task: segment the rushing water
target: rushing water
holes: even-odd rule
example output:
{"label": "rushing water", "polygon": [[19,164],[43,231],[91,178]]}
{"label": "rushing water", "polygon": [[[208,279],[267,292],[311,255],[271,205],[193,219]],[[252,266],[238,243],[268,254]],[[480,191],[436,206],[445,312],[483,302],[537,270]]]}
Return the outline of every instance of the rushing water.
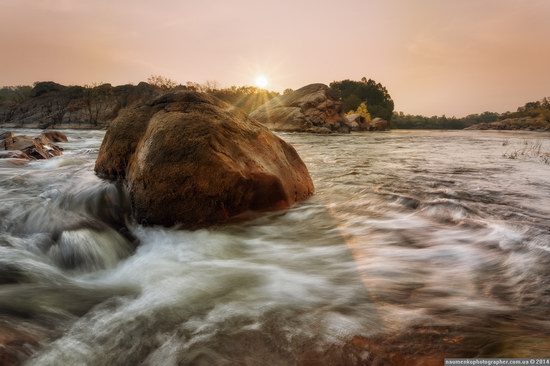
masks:
{"label": "rushing water", "polygon": [[535,133],[457,132],[395,132],[330,136],[287,134],[281,136],[294,145],[308,167],[316,187],[316,196],[286,212],[271,213],[248,223],[204,230],[190,231],[134,225],[125,216],[127,203],[121,189],[94,176],[93,166],[103,135],[101,131],[66,131],[70,140],[62,157],[22,164],[0,159],[0,354],[8,352],[4,362],[26,362],[31,365],[262,365],[438,364],[442,356],[547,356],[550,345],[550,166],[536,157],[507,158],[502,155],[542,139],[542,149],[550,150],[548,135]]}

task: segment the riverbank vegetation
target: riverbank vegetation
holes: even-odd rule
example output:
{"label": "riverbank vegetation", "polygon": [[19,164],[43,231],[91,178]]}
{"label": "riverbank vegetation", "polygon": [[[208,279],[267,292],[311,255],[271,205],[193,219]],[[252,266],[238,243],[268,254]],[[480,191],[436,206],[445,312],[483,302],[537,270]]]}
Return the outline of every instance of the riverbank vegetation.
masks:
{"label": "riverbank vegetation", "polygon": [[16,103],[24,101],[30,97],[33,86],[20,85],[18,86],[7,86],[0,88],[0,105],[8,103]]}
{"label": "riverbank vegetation", "polygon": [[519,146],[511,146],[509,140],[505,140],[503,143],[503,146],[508,146],[507,150],[503,153],[503,157],[514,160],[520,159],[527,160],[532,160],[539,161],[545,164],[550,165],[550,151],[546,150],[542,140],[530,140],[524,139]]}
{"label": "riverbank vegetation", "polygon": [[388,121],[392,119],[394,108],[394,103],[387,89],[381,84],[373,80],[364,77],[359,81],[349,80],[335,81],[329,84],[332,91],[341,99],[344,112],[356,111],[362,103],[368,106],[368,111],[373,119],[378,117]]}
{"label": "riverbank vegetation", "polygon": [[[391,127],[395,129],[462,129],[466,128],[479,129],[540,130],[550,130],[550,97],[527,103],[513,112],[497,113],[488,111],[478,114],[472,114],[462,117],[412,115],[394,111],[394,103],[388,91],[382,84],[364,77],[360,81],[348,80],[330,82],[330,90],[342,103],[343,113],[356,113],[364,108],[372,119],[378,117],[391,122]],[[240,86],[220,87],[216,81],[208,81],[204,83],[187,82],[183,84],[162,75],[153,75],[147,79],[147,83],[141,83],[135,86],[131,84],[113,87],[109,84],[99,84],[67,87],[51,82],[36,83],[32,86],[26,85],[0,87],[0,108],[8,115],[9,110],[14,108],[40,93],[40,87],[49,88],[48,92],[53,86],[72,91],[71,95],[82,95],[82,99],[87,106],[87,112],[93,125],[98,125],[103,106],[110,104],[108,98],[126,98],[147,86],[160,93],[172,90],[191,90],[211,94],[224,101],[241,109],[246,113],[250,113],[268,101],[282,94],[281,93],[253,86]],[[283,95],[291,93],[293,89],[285,89]],[[128,103],[117,103],[123,107]]]}
{"label": "riverbank vegetation", "polygon": [[471,114],[461,118],[442,116],[433,116],[429,117],[420,115],[412,115],[401,112],[394,112],[392,120],[392,128],[403,129],[462,129],[479,124],[486,124],[490,128],[489,124],[501,121],[508,121],[504,124],[520,124],[515,128],[510,129],[528,129],[528,124],[535,129],[544,127],[545,123],[550,123],[550,97],[533,102],[529,102],[519,108],[514,112],[497,113],[495,112],[484,112],[480,114]]}
{"label": "riverbank vegetation", "polygon": [[[191,90],[211,94],[224,101],[241,109],[248,114],[273,98],[282,95],[279,92],[247,85],[239,86],[220,87],[216,81],[207,81],[203,83],[190,82],[182,83],[161,75],[151,75],[146,83],[162,92],[173,90]],[[380,117],[387,120],[391,119],[394,107],[394,103],[386,88],[381,84],[371,79],[362,78],[361,81],[346,80],[340,81],[335,81],[330,84],[331,91],[342,100],[344,113],[357,110],[361,104],[368,105],[368,110],[372,118]],[[36,83],[31,86],[24,85],[18,86],[8,86],[0,88],[0,106],[16,105],[25,101],[33,96],[33,88],[44,83]],[[97,94],[95,89],[101,86],[110,86],[110,84],[97,83],[92,85],[82,86],[72,86],[76,89],[85,88],[88,94],[93,95]],[[283,95],[291,93],[292,89],[288,88],[283,91]],[[133,84],[127,84],[124,88],[131,88]],[[48,83],[49,87],[56,83]]]}

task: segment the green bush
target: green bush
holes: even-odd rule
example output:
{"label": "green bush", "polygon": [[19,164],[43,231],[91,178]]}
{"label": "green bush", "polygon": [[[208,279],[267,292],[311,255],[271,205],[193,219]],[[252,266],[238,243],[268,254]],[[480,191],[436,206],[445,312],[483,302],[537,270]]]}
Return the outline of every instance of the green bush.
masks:
{"label": "green bush", "polygon": [[394,109],[394,103],[386,88],[382,84],[378,83],[371,79],[367,80],[364,76],[360,81],[347,80],[335,81],[330,84],[331,89],[337,97],[342,99],[344,112],[356,110],[363,101],[369,106],[369,112],[373,118],[378,117],[390,121],[392,117]]}

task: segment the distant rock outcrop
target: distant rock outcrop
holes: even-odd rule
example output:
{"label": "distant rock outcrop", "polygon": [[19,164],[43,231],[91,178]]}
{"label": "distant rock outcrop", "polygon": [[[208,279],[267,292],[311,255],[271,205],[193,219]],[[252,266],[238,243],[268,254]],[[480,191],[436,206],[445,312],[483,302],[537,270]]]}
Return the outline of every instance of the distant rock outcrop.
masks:
{"label": "distant rock outcrop", "polygon": [[272,99],[251,113],[250,117],[257,120],[269,128],[278,131],[324,133],[337,132],[346,133],[350,132],[351,128],[342,110],[342,104],[335,95],[334,96],[328,86],[323,84],[310,84],[290,93]]}
{"label": "distant rock outcrop", "polygon": [[389,122],[381,118],[375,118],[371,120],[367,120],[359,114],[347,114],[346,117],[349,125],[352,131],[384,131],[389,129]]}
{"label": "distant rock outcrop", "polygon": [[0,105],[0,125],[9,128],[106,128],[122,109],[148,101],[160,95],[162,91],[158,88],[143,82],[135,86],[131,85],[113,86],[106,84],[93,87],[71,86],[66,86],[51,82],[40,82],[35,85],[28,98],[17,103],[6,103]]}
{"label": "distant rock outcrop", "polygon": [[538,131],[550,131],[550,122],[547,121],[541,118],[529,117],[523,117],[519,118],[510,118],[499,121],[492,122],[488,123],[481,123],[470,126],[464,129],[469,130],[515,130]]}
{"label": "distant rock outcrop", "polygon": [[385,120],[377,117],[368,123],[368,127],[367,130],[372,131],[384,131],[388,130],[390,126],[388,121]]}
{"label": "distant rock outcrop", "polygon": [[351,113],[353,114],[347,114],[346,116],[347,122],[350,127],[352,131],[362,131],[367,130],[368,124],[367,126],[367,121],[364,117],[359,114],[355,113]]}
{"label": "distant rock outcrop", "polygon": [[102,143],[95,168],[98,175],[110,179],[124,179],[128,188],[135,218],[141,223],[167,225],[180,224],[185,227],[194,228],[225,222],[249,211],[260,211],[287,208],[296,202],[303,200],[313,193],[314,187],[306,167],[294,149],[259,123],[214,97],[192,91],[182,91],[163,95],[149,103],[127,109],[111,124]]}
{"label": "distant rock outcrop", "polygon": [[54,142],[67,141],[67,137],[62,133],[57,131],[44,133],[37,137],[32,137],[24,135],[16,135],[11,132],[0,133],[0,158],[13,158],[30,160],[43,159],[48,159],[52,157],[61,155],[63,150],[62,148],[52,143]]}

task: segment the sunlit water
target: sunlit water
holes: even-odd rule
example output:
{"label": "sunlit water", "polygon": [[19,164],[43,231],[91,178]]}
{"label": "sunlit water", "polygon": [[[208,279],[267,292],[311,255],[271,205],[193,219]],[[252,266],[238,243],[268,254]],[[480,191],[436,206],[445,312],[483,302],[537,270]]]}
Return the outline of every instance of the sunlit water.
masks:
{"label": "sunlit water", "polygon": [[53,159],[22,164],[0,159],[0,324],[22,330],[39,340],[16,354],[30,365],[225,365],[414,364],[414,360],[453,356],[548,356],[550,342],[550,167],[535,157],[508,159],[503,154],[542,138],[543,148],[550,151],[549,135],[533,133],[459,132],[395,132],[330,136],[287,134],[281,136],[294,145],[307,165],[317,188],[315,196],[285,213],[273,213],[244,224],[194,231],[138,226],[125,218],[127,203],[120,189],[94,176],[93,167],[104,132],[99,131],[67,131],[70,142],[62,144],[66,154]]}

